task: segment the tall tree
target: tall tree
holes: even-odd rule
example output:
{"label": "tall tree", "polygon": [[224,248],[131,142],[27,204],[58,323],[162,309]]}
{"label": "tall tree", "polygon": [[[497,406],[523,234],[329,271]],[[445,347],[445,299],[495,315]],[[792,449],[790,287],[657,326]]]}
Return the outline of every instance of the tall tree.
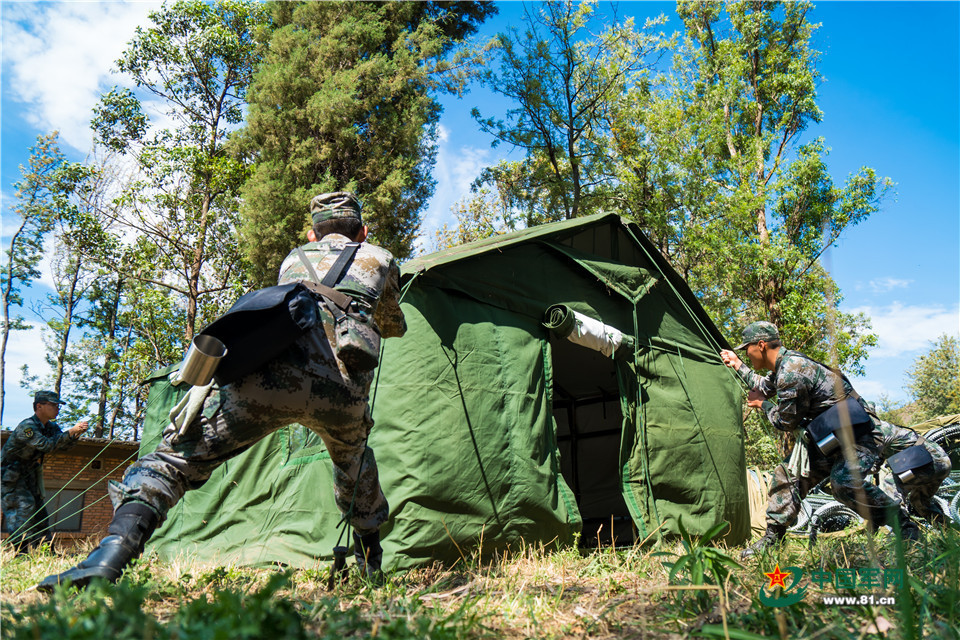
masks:
{"label": "tall tree", "polygon": [[907,387],[920,411],[915,417],[919,421],[944,415],[960,413],[960,340],[956,337],[943,334],[934,342],[928,352],[918,357],[907,372],[909,380]]}
{"label": "tall tree", "polygon": [[[90,415],[90,404],[95,407],[93,424],[95,437],[103,437],[107,414],[118,415],[116,405],[124,403],[124,392],[113,385],[115,377],[111,373],[119,356],[117,335],[123,333],[128,338],[134,335],[131,327],[120,326],[121,298],[126,279],[101,265],[118,262],[116,255],[125,249],[117,234],[113,197],[118,188],[118,159],[99,148],[83,163],[68,163],[61,171],[65,188],[56,200],[51,269],[53,292],[48,295],[37,315],[47,319],[44,335],[46,358],[52,372],[41,385],[59,391],[65,386],[69,402],[60,412],[67,421]],[[39,384],[41,376],[34,376],[34,383]],[[129,318],[138,318],[140,314],[132,313]]]}
{"label": "tall tree", "polygon": [[118,201],[123,205],[112,222],[125,227],[123,237],[136,236],[134,247],[110,267],[127,277],[172,292],[183,301],[181,333],[184,344],[192,338],[198,324],[212,317],[241,284],[243,260],[236,243],[239,187],[247,176],[247,167],[227,150],[227,135],[241,123],[247,87],[260,52],[254,33],[266,25],[266,13],[259,3],[225,0],[210,3],[199,0],[181,0],[150,14],[151,28],[138,28],[116,69],[131,76],[142,93],[158,102],[165,119],[152,130],[142,102],[131,90],[114,89],[103,96],[93,122],[99,141],[114,150],[128,153],[136,162],[136,179]]}
{"label": "tall tree", "polygon": [[481,179],[513,194],[513,205],[523,211],[528,225],[595,212],[610,195],[609,156],[600,142],[608,136],[606,112],[623,97],[628,85],[648,73],[670,42],[651,29],[665,20],[665,16],[648,22],[641,31],[635,30],[632,18],[619,23],[614,13],[611,26],[594,36],[594,30],[607,21],[596,15],[596,0],[553,0],[525,5],[524,33],[514,27],[499,35],[499,70],[487,69],[482,78],[485,85],[508,98],[515,106],[507,111],[505,120],[483,116],[477,107],[471,112],[482,128],[495,137],[495,144],[504,143],[526,150],[527,156],[521,163],[506,163],[488,169]]}
{"label": "tall tree", "polygon": [[748,321],[761,318],[777,323],[791,347],[802,349],[859,373],[867,345],[876,343],[865,317],[839,313],[840,292],[819,260],[844,232],[877,211],[891,183],[865,166],[840,186],[833,182],[826,165],[827,149],[822,139],[801,140],[806,128],[822,119],[816,100],[818,52],[813,48],[809,2],[742,2],[735,3],[681,2],[676,6],[684,26],[684,41],[671,72],[654,85],[635,84],[625,109],[616,114],[610,145],[620,159],[615,176],[620,184],[622,210],[646,228],[662,250],[685,275],[719,324],[732,336]]}
{"label": "tall tree", "polygon": [[[89,214],[87,209],[91,197],[98,193],[95,169],[81,163],[64,163],[56,172],[57,192],[53,194],[51,215],[53,244],[50,263],[53,291],[34,306],[35,315],[46,319],[44,340],[46,347],[45,360],[52,370],[50,382],[42,385],[61,395],[64,378],[71,363],[76,365],[76,359],[70,351],[72,333],[81,326],[80,309],[86,290],[97,275],[78,250],[83,240],[83,221]],[[73,417],[64,411],[64,420]]]}
{"label": "tall tree", "polygon": [[16,183],[15,204],[11,209],[19,220],[6,251],[6,262],[2,268],[2,284],[3,333],[0,345],[0,421],[2,421],[5,391],[6,352],[11,332],[30,328],[22,315],[12,315],[14,307],[22,307],[24,302],[22,291],[40,276],[39,266],[43,256],[43,241],[53,227],[55,216],[56,199],[61,191],[61,173],[66,161],[57,143],[58,134],[54,132],[38,137],[36,145],[32,148],[27,167],[20,166],[22,178]]}
{"label": "tall tree", "polygon": [[374,240],[401,258],[410,254],[423,209],[435,186],[430,171],[435,161],[437,126],[441,109],[435,94],[460,90],[477,57],[462,42],[496,8],[485,2],[283,2],[272,4],[274,30],[265,59],[251,86],[245,144],[257,167],[244,189],[243,236],[254,279],[264,284],[274,282],[279,263],[302,238],[308,222],[307,205],[311,196],[323,191],[352,190],[361,197]]}
{"label": "tall tree", "polygon": [[515,230],[515,220],[503,197],[495,196],[488,188],[480,187],[471,196],[457,201],[451,209],[457,224],[452,229],[446,224],[436,231],[434,242],[436,251],[454,246],[502,234]]}
{"label": "tall tree", "polygon": [[121,306],[125,280],[119,275],[101,272],[92,283],[87,295],[91,306],[84,320],[88,334],[80,340],[75,349],[79,362],[75,381],[81,393],[93,400],[95,408],[92,425],[94,437],[103,437],[109,428],[108,420],[120,412],[125,400],[125,389],[115,384],[117,363],[132,337],[132,327],[124,327],[121,323]]}

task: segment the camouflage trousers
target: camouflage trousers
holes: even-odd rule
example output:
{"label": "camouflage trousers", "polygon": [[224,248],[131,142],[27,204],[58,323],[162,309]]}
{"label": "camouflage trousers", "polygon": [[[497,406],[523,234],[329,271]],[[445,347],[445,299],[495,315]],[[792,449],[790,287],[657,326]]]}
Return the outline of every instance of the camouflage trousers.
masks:
{"label": "camouflage trousers", "polygon": [[352,512],[350,523],[361,536],[376,531],[388,516],[388,505],[379,483],[378,470],[373,452],[366,444],[373,422],[368,409],[368,394],[372,373],[352,377],[338,362],[323,331],[319,329],[302,336],[291,348],[253,373],[219,389],[213,389],[205,399],[201,413],[184,429],[177,430],[170,424],[157,450],[143,457],[128,469],[121,483],[112,483],[110,493],[115,507],[132,500],[148,504],[157,511],[162,522],[170,508],[189,490],[199,488],[222,463],[246,450],[267,435],[286,425],[298,423],[317,433],[324,441],[334,467],[334,489],[337,506],[342,513]]}
{"label": "camouflage trousers", "polygon": [[42,542],[52,540],[48,526],[48,512],[44,506],[45,500],[38,487],[32,486],[27,482],[20,481],[13,483],[4,483],[0,489],[3,518],[3,531],[9,534],[8,542],[18,548],[22,549],[32,547]]}
{"label": "camouflage trousers", "polygon": [[951,460],[942,448],[932,443],[924,441],[923,445],[931,454],[932,462],[914,470],[914,475],[909,481],[903,482],[893,474],[886,465],[881,469],[881,486],[885,492],[906,503],[915,514],[930,521],[931,515],[943,515],[940,509],[933,503],[933,498],[945,478],[949,475],[951,468]]}
{"label": "camouflage trousers", "polygon": [[886,523],[891,509],[896,509],[899,503],[867,479],[880,457],[878,447],[871,432],[856,439],[853,464],[849,463],[844,455],[838,452],[828,457],[823,456],[815,446],[808,446],[810,473],[808,477],[793,478],[785,464],[779,465],[774,471],[769,490],[766,518],[768,528],[789,528],[797,522],[802,501],[810,490],[825,478],[829,478],[834,498],[879,526]]}

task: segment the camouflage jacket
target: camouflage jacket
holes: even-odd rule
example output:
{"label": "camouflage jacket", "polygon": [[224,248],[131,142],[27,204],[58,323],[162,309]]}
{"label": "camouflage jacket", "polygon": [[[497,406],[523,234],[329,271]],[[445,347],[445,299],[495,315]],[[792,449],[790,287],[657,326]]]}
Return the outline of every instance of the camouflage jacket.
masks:
{"label": "camouflage jacket", "polygon": [[[762,407],[770,423],[779,430],[790,431],[804,427],[812,420],[851,393],[853,389],[849,382],[829,368],[808,358],[799,352],[781,349],[772,372],[763,377],[755,373],[745,363],[736,371],[750,388],[759,390],[765,397]],[[776,403],[768,400],[774,396],[778,399]]]}
{"label": "camouflage jacket", "polygon": [[51,421],[44,426],[35,415],[22,421],[9,436],[0,453],[0,466],[2,466],[2,479],[3,483],[16,482],[23,475],[31,471],[42,463],[45,454],[70,447],[78,440],[67,431],[62,431],[56,423]]}
{"label": "camouflage jacket", "polygon": [[[362,243],[345,273],[335,288],[352,297],[371,314],[383,338],[402,336],[406,330],[406,324],[399,302],[399,269],[391,253],[383,248],[367,243]],[[339,234],[330,234],[318,241],[301,247],[321,280],[333,265],[342,249],[351,240]],[[310,275],[295,249],[284,260],[281,266],[278,285],[301,280],[312,280]]]}

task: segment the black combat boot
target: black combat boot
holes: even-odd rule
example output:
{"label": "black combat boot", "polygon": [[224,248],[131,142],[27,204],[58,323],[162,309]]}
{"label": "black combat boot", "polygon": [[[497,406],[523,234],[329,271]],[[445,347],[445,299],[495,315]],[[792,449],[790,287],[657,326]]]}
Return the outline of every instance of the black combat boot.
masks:
{"label": "black combat boot", "polygon": [[919,541],[921,538],[921,530],[915,521],[906,513],[904,509],[899,509],[898,514],[900,529],[900,535],[903,540],[914,541]]}
{"label": "black combat boot", "polygon": [[379,581],[382,576],[381,568],[383,551],[380,542],[379,530],[360,537],[355,531],[353,535],[355,560],[361,575],[372,580]]}
{"label": "black combat boot", "polygon": [[932,499],[928,507],[926,519],[929,523],[942,527],[952,527],[957,528],[957,523],[953,522],[952,518],[945,512],[940,504],[935,500]]}
{"label": "black combat boot", "polygon": [[108,534],[83,562],[63,573],[48,576],[37,586],[38,590],[49,592],[58,584],[69,583],[79,588],[84,588],[93,578],[102,578],[110,582],[116,582],[122,574],[125,567],[142,553],[145,544],[159,523],[158,515],[151,507],[139,502],[130,502],[120,506],[115,512],[108,529]]}
{"label": "black combat boot", "polygon": [[741,559],[746,559],[763,552],[769,548],[779,544],[786,535],[786,527],[779,525],[775,525],[768,523],[765,534],[758,540],[743,550],[741,554]]}
{"label": "black combat boot", "polygon": [[869,509],[866,524],[867,531],[873,533],[882,526],[886,525],[895,531],[894,521],[899,523],[901,540],[916,541],[921,540],[921,532],[919,526],[912,520],[904,505],[895,505],[888,507],[873,507]]}

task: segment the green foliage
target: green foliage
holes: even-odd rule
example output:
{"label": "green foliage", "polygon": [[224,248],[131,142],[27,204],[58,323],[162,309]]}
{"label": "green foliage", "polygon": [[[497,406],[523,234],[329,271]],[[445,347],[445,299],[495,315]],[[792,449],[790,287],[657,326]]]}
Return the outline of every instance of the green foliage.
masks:
{"label": "green foliage", "polygon": [[766,420],[761,418],[761,411],[751,411],[744,421],[744,428],[746,433],[745,442],[746,467],[762,470],[770,470],[782,461],[780,450],[781,437],[776,431]]}
{"label": "green foliage", "polygon": [[477,622],[477,614],[467,605],[444,615],[430,615],[416,599],[403,598],[387,602],[369,611],[354,606],[344,607],[336,597],[324,597],[314,604],[308,604],[285,593],[291,585],[291,573],[274,573],[259,587],[249,584],[249,576],[227,570],[219,570],[201,578],[194,586],[204,590],[192,597],[179,588],[168,592],[165,597],[178,599],[176,612],[160,621],[146,609],[161,587],[153,581],[133,582],[126,578],[116,586],[98,582],[79,592],[61,587],[46,601],[42,600],[18,609],[4,601],[3,606],[3,638],[25,639],[56,637],[65,640],[154,638],[158,640],[184,638],[229,638],[238,640],[268,638],[354,638],[427,639],[442,640],[467,637]]}
{"label": "green foliage", "polygon": [[729,523],[725,521],[712,526],[702,537],[695,539],[684,528],[681,518],[678,522],[682,545],[685,553],[659,552],[653,555],[660,556],[675,556],[677,560],[663,564],[669,568],[669,580],[671,584],[689,584],[698,586],[708,584],[725,586],[732,569],[740,568],[740,564],[723,551],[708,545],[729,528]]}
{"label": "green foliage", "polygon": [[469,198],[458,201],[452,209],[457,223],[453,230],[445,224],[437,231],[435,239],[436,249],[439,250],[474,241],[507,233],[514,230],[514,220],[500,198],[493,196],[488,188],[481,188]]}
{"label": "green foliage", "polygon": [[[877,211],[893,183],[864,166],[841,185],[833,183],[827,164],[828,148],[820,137],[801,144],[801,134],[823,118],[816,99],[819,54],[811,45],[816,26],[809,21],[809,2],[730,3],[682,2],[676,8],[684,27],[680,46],[652,30],[658,20],[637,31],[629,21],[602,31],[590,26],[595,17],[593,2],[560,1],[537,4],[526,13],[523,34],[516,29],[500,36],[500,67],[483,75],[490,87],[513,101],[503,121],[473,112],[482,127],[499,141],[527,150],[525,159],[487,168],[476,184],[494,188],[512,226],[528,226],[600,210],[613,210],[637,222],[689,283],[723,333],[735,337],[748,322],[764,318],[778,325],[787,345],[857,374],[875,338],[865,315],[841,313],[839,288],[819,261],[845,232]],[[459,221],[457,235],[465,239],[488,232],[491,206],[472,231],[469,219]],[[657,68],[657,53],[674,49],[672,70]]]}
{"label": "green foliage", "polygon": [[597,212],[611,196],[611,185],[604,180],[610,160],[602,142],[608,130],[607,114],[622,97],[629,82],[636,82],[648,72],[668,43],[661,35],[647,31],[666,20],[664,16],[648,23],[642,31],[635,30],[632,19],[607,26],[595,13],[594,1],[551,0],[526,7],[524,32],[513,26],[498,36],[499,70],[487,69],[482,76],[483,83],[517,105],[507,111],[505,120],[483,115],[476,107],[471,113],[482,129],[496,137],[494,144],[505,143],[527,151],[525,160],[489,168],[479,180],[492,185],[509,198],[509,207],[522,213],[526,226]]}
{"label": "green foliage", "polygon": [[688,605],[692,600],[694,613],[709,610],[716,601],[724,602],[731,570],[740,568],[739,564],[731,557],[719,549],[709,546],[713,540],[729,528],[729,523],[725,521],[713,526],[699,539],[693,539],[683,526],[681,517],[678,523],[684,553],[666,552],[656,552],[654,556],[676,557],[676,561],[663,563],[669,570],[668,582],[672,585],[689,585],[695,587],[702,587],[706,585],[715,585],[719,590],[694,590],[691,599],[688,592],[679,591],[675,599],[685,613]]}
{"label": "green foliage", "polygon": [[[98,270],[83,258],[84,227],[91,218],[98,186],[98,170],[90,165],[64,162],[50,177],[56,186],[52,194],[50,214],[52,247],[51,271],[53,290],[44,301],[38,301],[31,307],[35,314],[47,320],[43,329],[44,360],[51,370],[49,378],[38,383],[25,370],[21,385],[28,389],[49,388],[61,394],[67,376],[80,362],[77,355],[71,348],[71,335],[76,336],[74,329],[83,329],[84,323],[81,308],[88,290],[96,280]],[[61,413],[61,419],[68,422],[82,412],[72,397],[71,402]],[[28,382],[34,386],[26,387]]]}
{"label": "green foliage", "polygon": [[336,598],[323,598],[313,609],[311,616],[317,637],[326,640],[338,640],[345,637],[367,638],[410,639],[452,640],[471,636],[468,631],[477,624],[477,614],[466,604],[446,615],[433,616],[415,599],[394,600],[367,613],[353,607],[342,609]]}
{"label": "green foliage", "polygon": [[[248,177],[248,166],[228,150],[227,135],[243,120],[246,91],[261,49],[254,36],[266,25],[266,12],[261,4],[229,0],[208,3],[197,0],[181,0],[149,14],[152,26],[138,29],[116,67],[131,77],[139,90],[159,99],[170,128],[153,128],[139,96],[129,90],[113,89],[102,96],[92,124],[98,140],[105,148],[124,152],[135,161],[137,172],[116,198],[108,215],[112,230],[102,226],[105,234],[115,239],[101,250],[91,247],[89,258],[132,282],[177,295],[180,342],[174,356],[153,346],[154,362],[166,364],[179,358],[198,326],[211,319],[244,288],[242,255],[236,241],[240,186]],[[150,302],[149,296],[137,302],[145,307]],[[147,316],[155,316],[159,309],[145,310]],[[148,331],[137,325],[138,335]]]}
{"label": "green foliage", "polygon": [[664,88],[652,93],[634,89],[635,100],[619,118],[627,132],[617,141],[622,156],[644,158],[642,167],[631,161],[618,172],[630,197],[625,198],[631,216],[643,224],[691,284],[726,335],[736,335],[749,320],[768,319],[779,326],[787,345],[857,372],[869,346],[875,343],[865,317],[839,314],[840,292],[818,260],[845,230],[877,211],[890,183],[865,166],[841,187],[834,184],[826,167],[827,150],[821,138],[799,145],[799,135],[823,116],[816,103],[818,53],[810,45],[815,26],[808,21],[809,3],[723,4],[694,2],[677,5],[685,30],[685,42],[676,57],[673,72],[661,79]]}
{"label": "green foliage", "polygon": [[274,4],[273,27],[268,50],[250,88],[247,124],[240,147],[256,160],[256,168],[244,188],[243,237],[254,280],[265,284],[274,281],[281,261],[293,247],[302,242],[309,223],[308,204],[312,196],[324,191],[349,190],[360,196],[373,241],[402,258],[410,255],[422,212],[436,184],[429,172],[435,163],[437,127],[441,110],[435,94],[441,91],[459,91],[478,59],[472,50],[463,48],[462,41],[496,8],[480,2],[441,3],[437,2],[302,2]]}
{"label": "green foliage", "polygon": [[138,585],[125,581],[116,586],[99,583],[81,591],[61,588],[47,601],[41,601],[17,611],[7,603],[3,604],[4,637],[15,638],[56,637],[65,640],[83,640],[151,638],[220,638],[255,639],[273,637],[296,639],[306,637],[303,620],[294,601],[278,596],[278,592],[289,584],[289,575],[280,573],[272,576],[262,588],[251,593],[230,589],[213,591],[212,598],[201,597],[183,602],[169,621],[162,623],[143,609],[152,585]]}
{"label": "green foliage", "polygon": [[173,637],[212,637],[252,639],[271,637],[294,639],[307,637],[303,621],[295,602],[285,597],[278,597],[278,592],[290,583],[289,574],[278,573],[273,575],[261,589],[250,593],[228,589],[214,590],[212,600],[200,599],[191,600],[179,609],[169,628]]}
{"label": "green foliage", "polygon": [[907,387],[919,409],[915,419],[921,421],[944,415],[960,413],[960,341],[957,337],[942,334],[932,345],[928,352],[918,357],[907,372],[909,380]]}

